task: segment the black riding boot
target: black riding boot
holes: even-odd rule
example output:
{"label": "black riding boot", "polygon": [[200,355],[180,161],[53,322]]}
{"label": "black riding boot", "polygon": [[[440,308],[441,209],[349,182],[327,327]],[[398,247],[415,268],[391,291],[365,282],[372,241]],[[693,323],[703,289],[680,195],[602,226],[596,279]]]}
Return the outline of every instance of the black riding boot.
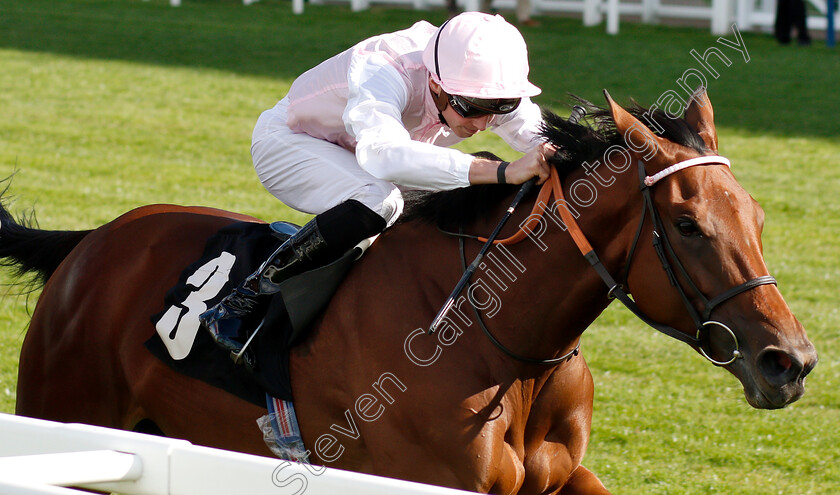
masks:
{"label": "black riding boot", "polygon": [[341,257],[345,252],[364,239],[381,232],[385,226],[385,220],[377,214],[356,200],[349,200],[317,216],[289,238],[252,274],[226,297],[215,306],[199,316],[200,325],[209,331],[216,343],[227,350],[237,353],[242,349],[247,339],[242,330],[242,320],[256,311],[264,311],[263,304],[280,290],[280,283],[296,275],[325,265]]}

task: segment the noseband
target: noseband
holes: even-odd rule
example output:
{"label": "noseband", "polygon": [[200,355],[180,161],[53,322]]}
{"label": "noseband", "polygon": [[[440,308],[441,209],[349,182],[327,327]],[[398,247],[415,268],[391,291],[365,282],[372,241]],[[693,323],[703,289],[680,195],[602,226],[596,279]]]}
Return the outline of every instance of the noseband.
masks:
{"label": "noseband", "polygon": [[[769,275],[754,278],[723,292],[709,300],[699,289],[680,261],[667,236],[664,224],[652,198],[651,188],[659,181],[672,174],[693,166],[710,165],[721,165],[730,166],[729,160],[720,156],[702,156],[677,163],[651,176],[647,176],[642,161],[638,162],[639,183],[643,198],[643,211],[624,268],[622,280],[626,282],[631,264],[645,223],[646,216],[650,215],[653,224],[652,241],[654,249],[671,284],[677,291],[694,323],[696,334],[692,336],[672,327],[655,321],[645,314],[629,296],[622,284],[617,282],[603,265],[573,216],[566,208],[557,208],[563,222],[578,248],[600,277],[608,288],[608,297],[618,300],[645,323],[664,334],[697,348],[702,355],[714,365],[725,366],[742,357],[739,342],[734,332],[724,323],[710,319],[711,314],[717,307],[737,295],[762,285],[777,284],[776,278]],[[552,192],[557,202],[566,202],[562,186],[556,171],[553,167],[549,179],[544,184],[529,218],[541,217],[545,212]],[[712,357],[708,328],[718,327],[727,332],[735,344],[731,357],[725,361],[716,360]],[[686,291],[680,283],[674,268],[675,266],[687,283],[692,293],[702,304],[702,313],[697,311]],[[507,245],[522,241],[528,234],[530,229],[525,225],[511,237],[494,242]],[[550,360],[536,360],[548,363]]]}

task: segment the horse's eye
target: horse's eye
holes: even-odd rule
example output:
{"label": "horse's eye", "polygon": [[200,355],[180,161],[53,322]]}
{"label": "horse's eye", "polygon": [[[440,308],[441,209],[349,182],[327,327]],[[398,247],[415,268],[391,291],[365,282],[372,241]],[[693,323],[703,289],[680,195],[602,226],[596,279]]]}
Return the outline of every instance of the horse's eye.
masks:
{"label": "horse's eye", "polygon": [[676,223],[676,227],[680,234],[685,237],[698,237],[703,236],[701,232],[695,221],[687,218],[679,218]]}

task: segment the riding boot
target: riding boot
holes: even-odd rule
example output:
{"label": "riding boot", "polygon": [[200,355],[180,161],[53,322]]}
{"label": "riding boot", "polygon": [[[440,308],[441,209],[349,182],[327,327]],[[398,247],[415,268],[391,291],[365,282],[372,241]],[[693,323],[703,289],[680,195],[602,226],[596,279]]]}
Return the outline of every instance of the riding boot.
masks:
{"label": "riding boot", "polygon": [[260,317],[270,296],[279,292],[281,283],[294,276],[325,265],[341,257],[345,252],[364,239],[381,232],[385,226],[385,220],[377,214],[356,200],[349,200],[317,216],[290,237],[251,275],[215,306],[199,316],[200,325],[208,330],[216,343],[225,349],[237,353],[242,349],[247,339],[242,327],[244,319],[249,316]]}

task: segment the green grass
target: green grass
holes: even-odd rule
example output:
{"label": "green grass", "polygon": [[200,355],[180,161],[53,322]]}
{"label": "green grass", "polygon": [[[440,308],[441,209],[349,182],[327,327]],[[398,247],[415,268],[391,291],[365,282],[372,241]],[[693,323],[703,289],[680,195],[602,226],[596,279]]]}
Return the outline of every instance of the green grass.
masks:
{"label": "green grass", "polygon": [[[422,18],[439,24],[445,12],[377,8],[354,14],[345,6],[308,6],[305,16],[291,16],[289,3],[266,0],[246,8],[237,1],[184,0],[182,8],[169,8],[166,1],[90,0],[0,0],[0,177],[16,173],[10,189],[13,211],[36,210],[41,227],[52,229],[93,228],[136,206],[160,202],[209,205],[272,219],[306,220],[275,201],[259,184],[249,162],[250,133],[259,113],[279,100],[297,74],[368,35],[405,27]],[[654,333],[617,306],[609,309],[584,336],[583,348],[595,376],[597,392],[592,439],[585,463],[617,494],[834,494],[840,486],[840,314],[838,242],[840,235],[840,170],[839,53],[817,45],[807,48],[777,46],[767,34],[742,33],[751,58],[748,64],[732,49],[720,48],[732,61],[710,85],[722,153],[731,159],[740,182],[761,202],[767,214],[764,244],[767,261],[791,307],[805,325],[821,356],[803,400],[781,411],[755,411],[746,404],[736,379],[707,363],[683,345]],[[545,90],[537,102],[565,112],[568,92],[602,103],[601,90],[607,87],[615,99],[650,104],[667,90],[680,91],[676,81],[686,69],[699,67],[688,52],[715,46],[717,37],[703,30],[623,23],[619,37],[605,36],[603,26],[584,29],[578,19],[543,17],[541,27],[523,29],[531,53],[532,79]],[[0,307],[0,411],[13,412],[17,359],[28,320],[26,298],[7,296]],[[460,146],[466,151],[489,149],[503,156],[512,156],[496,139],[482,135]]]}

